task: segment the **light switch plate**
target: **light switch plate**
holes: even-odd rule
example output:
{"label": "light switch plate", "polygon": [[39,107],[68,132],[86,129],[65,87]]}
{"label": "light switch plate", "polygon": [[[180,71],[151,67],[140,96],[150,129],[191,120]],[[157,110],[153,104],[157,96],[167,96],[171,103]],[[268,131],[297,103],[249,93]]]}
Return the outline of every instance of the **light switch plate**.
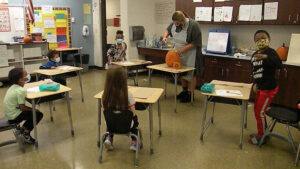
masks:
{"label": "light switch plate", "polygon": [[73,16],[71,19],[72,24],[73,23],[75,22],[75,18]]}

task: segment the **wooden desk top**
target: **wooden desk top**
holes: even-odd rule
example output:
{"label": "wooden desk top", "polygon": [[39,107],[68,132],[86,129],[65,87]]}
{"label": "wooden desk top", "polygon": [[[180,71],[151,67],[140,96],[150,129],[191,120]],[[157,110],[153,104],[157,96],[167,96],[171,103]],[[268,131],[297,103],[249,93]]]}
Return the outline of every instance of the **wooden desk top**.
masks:
{"label": "wooden desk top", "polygon": [[63,74],[71,72],[80,71],[84,69],[80,67],[66,66],[60,66],[55,69],[43,69],[35,70],[34,73],[36,73],[48,76],[52,76],[56,75]]}
{"label": "wooden desk top", "polygon": [[138,66],[143,65],[147,65],[152,63],[151,61],[141,60],[131,60],[129,61],[124,61],[116,62],[112,62],[112,64],[121,66],[126,67]]}
{"label": "wooden desk top", "polygon": [[165,64],[160,64],[147,66],[147,68],[157,70],[171,73],[175,73],[175,74],[187,72],[194,70],[196,69],[192,67],[185,67],[183,66],[179,69],[175,69],[167,66],[167,64],[163,63]]}
{"label": "wooden desk top", "polygon": [[68,51],[81,50],[81,48],[57,48],[59,49],[54,49],[59,52]]}
{"label": "wooden desk top", "polygon": [[[135,101],[141,103],[145,103],[152,104],[156,103],[163,93],[164,91],[164,89],[159,88],[155,88],[139,87],[135,87],[129,86],[131,87],[128,87],[130,92],[133,94],[133,98],[135,94],[134,93],[138,90],[142,90],[143,88],[147,89],[151,89],[152,90],[152,94],[146,99],[143,99],[135,98]],[[94,98],[99,99],[103,98],[102,97],[103,91],[101,91],[101,92],[94,96]]]}
{"label": "wooden desk top", "polygon": [[215,91],[212,93],[205,93],[201,92],[201,94],[208,96],[212,96],[228,98],[234,99],[245,100],[249,100],[250,98],[252,87],[253,84],[241,83],[230,82],[215,80],[214,80],[210,83],[215,84],[215,90],[237,90],[241,91],[241,92],[243,96],[225,96],[217,95]]}
{"label": "wooden desk top", "polygon": [[[67,92],[71,91],[72,89],[68,87],[61,85],[60,84],[60,88],[59,90],[55,92],[51,91],[34,92],[27,92],[27,94],[26,98],[31,99],[36,99],[44,97],[53,95]],[[36,87],[42,84],[44,84],[47,82],[43,81],[39,81],[37,82],[29,83],[25,84],[24,88],[26,89]]]}

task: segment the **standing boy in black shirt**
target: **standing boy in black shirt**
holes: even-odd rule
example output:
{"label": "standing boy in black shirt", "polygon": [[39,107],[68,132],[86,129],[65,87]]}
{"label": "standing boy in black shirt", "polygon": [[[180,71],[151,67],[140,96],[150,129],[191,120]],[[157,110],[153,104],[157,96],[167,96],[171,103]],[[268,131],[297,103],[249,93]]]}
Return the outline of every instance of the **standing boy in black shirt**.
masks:
{"label": "standing boy in black shirt", "polygon": [[275,50],[269,47],[270,40],[270,36],[268,32],[263,30],[258,30],[254,36],[254,40],[258,49],[253,55],[251,60],[254,83],[253,89],[256,95],[255,98],[254,111],[257,124],[258,133],[250,135],[249,143],[256,145],[258,145],[260,140],[262,137],[267,126],[266,118],[265,116],[265,112],[268,107],[277,93],[278,89],[277,83],[275,78],[275,74],[276,70],[282,68],[282,63],[277,54]]}

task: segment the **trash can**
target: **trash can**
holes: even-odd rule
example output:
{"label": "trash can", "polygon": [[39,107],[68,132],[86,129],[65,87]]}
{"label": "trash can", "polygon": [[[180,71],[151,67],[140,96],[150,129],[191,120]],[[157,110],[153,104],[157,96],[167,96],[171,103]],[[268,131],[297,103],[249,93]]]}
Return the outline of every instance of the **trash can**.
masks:
{"label": "trash can", "polygon": [[[89,69],[89,54],[82,54],[82,64],[83,72],[87,72]],[[75,62],[77,67],[80,67],[81,66],[80,61],[80,54],[76,54],[75,57]]]}

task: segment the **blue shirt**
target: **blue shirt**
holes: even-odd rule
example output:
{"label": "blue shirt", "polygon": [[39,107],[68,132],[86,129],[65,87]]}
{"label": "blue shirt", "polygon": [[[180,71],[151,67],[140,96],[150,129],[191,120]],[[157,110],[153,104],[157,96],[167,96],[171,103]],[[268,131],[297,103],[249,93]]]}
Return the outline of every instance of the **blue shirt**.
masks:
{"label": "blue shirt", "polygon": [[47,63],[42,66],[43,67],[45,68],[58,67],[58,63],[57,63],[53,61],[48,61]]}

